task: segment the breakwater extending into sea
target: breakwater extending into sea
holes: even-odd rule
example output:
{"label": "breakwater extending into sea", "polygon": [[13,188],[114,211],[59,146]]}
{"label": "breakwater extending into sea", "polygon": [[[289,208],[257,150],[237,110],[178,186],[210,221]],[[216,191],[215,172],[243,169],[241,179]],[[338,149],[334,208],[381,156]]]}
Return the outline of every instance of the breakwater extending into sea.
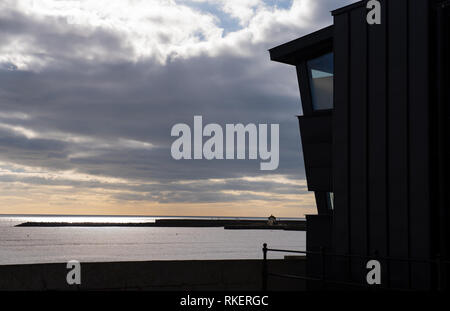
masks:
{"label": "breakwater extending into sea", "polygon": [[264,220],[232,219],[157,219],[153,222],[99,222],[42,222],[30,221],[22,223],[16,225],[16,227],[223,227],[226,229],[251,229],[288,230],[297,230],[302,231],[306,230],[306,220],[282,220],[278,221],[274,224],[271,224]]}

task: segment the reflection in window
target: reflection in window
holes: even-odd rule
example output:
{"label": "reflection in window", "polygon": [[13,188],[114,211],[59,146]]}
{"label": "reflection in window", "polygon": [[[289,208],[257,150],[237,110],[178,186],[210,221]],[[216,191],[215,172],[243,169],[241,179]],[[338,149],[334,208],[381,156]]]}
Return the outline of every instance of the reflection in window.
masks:
{"label": "reflection in window", "polygon": [[307,64],[309,75],[311,89],[311,93],[313,110],[324,110],[333,108],[333,75],[334,71],[333,60],[333,53],[329,53],[319,57],[309,60]]}

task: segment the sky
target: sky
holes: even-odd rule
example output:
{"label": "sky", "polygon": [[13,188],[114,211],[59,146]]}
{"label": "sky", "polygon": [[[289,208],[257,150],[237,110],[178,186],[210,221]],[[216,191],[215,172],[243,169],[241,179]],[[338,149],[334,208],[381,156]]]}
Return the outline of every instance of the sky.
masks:
{"label": "sky", "polygon": [[[174,215],[179,216],[264,216],[300,217],[316,213],[314,195],[307,191],[297,116],[302,113],[298,86],[294,67],[269,61],[268,49],[332,24],[331,10],[356,2],[343,0],[108,0],[65,1],[45,0],[0,0],[0,214]],[[276,171],[260,171],[258,160],[174,160],[169,152],[174,139],[171,135],[171,127],[179,122],[193,126],[194,115],[202,115],[204,124],[280,124],[279,166]]]}

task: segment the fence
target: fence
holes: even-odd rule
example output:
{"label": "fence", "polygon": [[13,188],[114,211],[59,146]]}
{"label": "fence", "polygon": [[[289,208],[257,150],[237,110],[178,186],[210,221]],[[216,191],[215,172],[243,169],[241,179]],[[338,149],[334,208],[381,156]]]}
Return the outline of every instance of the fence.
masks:
{"label": "fence", "polygon": [[[337,280],[332,280],[327,278],[326,259],[328,257],[338,257],[351,259],[370,260],[377,260],[391,263],[395,261],[398,262],[430,264],[430,268],[435,264],[435,275],[437,282],[436,290],[441,291],[443,288],[443,274],[447,272],[445,265],[450,264],[450,261],[442,260],[440,255],[437,255],[435,259],[404,258],[384,256],[379,256],[377,252],[374,252],[373,256],[368,256],[352,254],[348,254],[326,253],[322,246],[319,251],[305,251],[278,249],[273,249],[267,248],[267,243],[264,243],[262,248],[263,254],[262,277],[262,290],[267,291],[268,279],[269,276],[275,277],[295,279],[313,282],[320,282],[324,286],[328,284],[342,285],[342,286],[363,288],[370,289],[408,290],[412,289],[410,276],[408,279],[408,286],[405,288],[384,287],[380,285],[371,285],[362,283]],[[313,277],[305,275],[292,275],[288,274],[272,273],[268,271],[267,258],[267,252],[272,252],[295,253],[299,254],[320,256],[321,272],[319,277]]]}

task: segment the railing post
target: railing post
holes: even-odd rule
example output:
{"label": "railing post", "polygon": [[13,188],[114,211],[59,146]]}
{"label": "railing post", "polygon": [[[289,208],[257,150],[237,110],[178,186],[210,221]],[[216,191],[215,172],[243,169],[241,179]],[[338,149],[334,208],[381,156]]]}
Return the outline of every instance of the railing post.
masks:
{"label": "railing post", "polygon": [[263,255],[262,274],[262,289],[263,291],[267,291],[267,279],[268,275],[267,266],[267,243],[264,243],[263,245],[262,252],[263,250]]}

